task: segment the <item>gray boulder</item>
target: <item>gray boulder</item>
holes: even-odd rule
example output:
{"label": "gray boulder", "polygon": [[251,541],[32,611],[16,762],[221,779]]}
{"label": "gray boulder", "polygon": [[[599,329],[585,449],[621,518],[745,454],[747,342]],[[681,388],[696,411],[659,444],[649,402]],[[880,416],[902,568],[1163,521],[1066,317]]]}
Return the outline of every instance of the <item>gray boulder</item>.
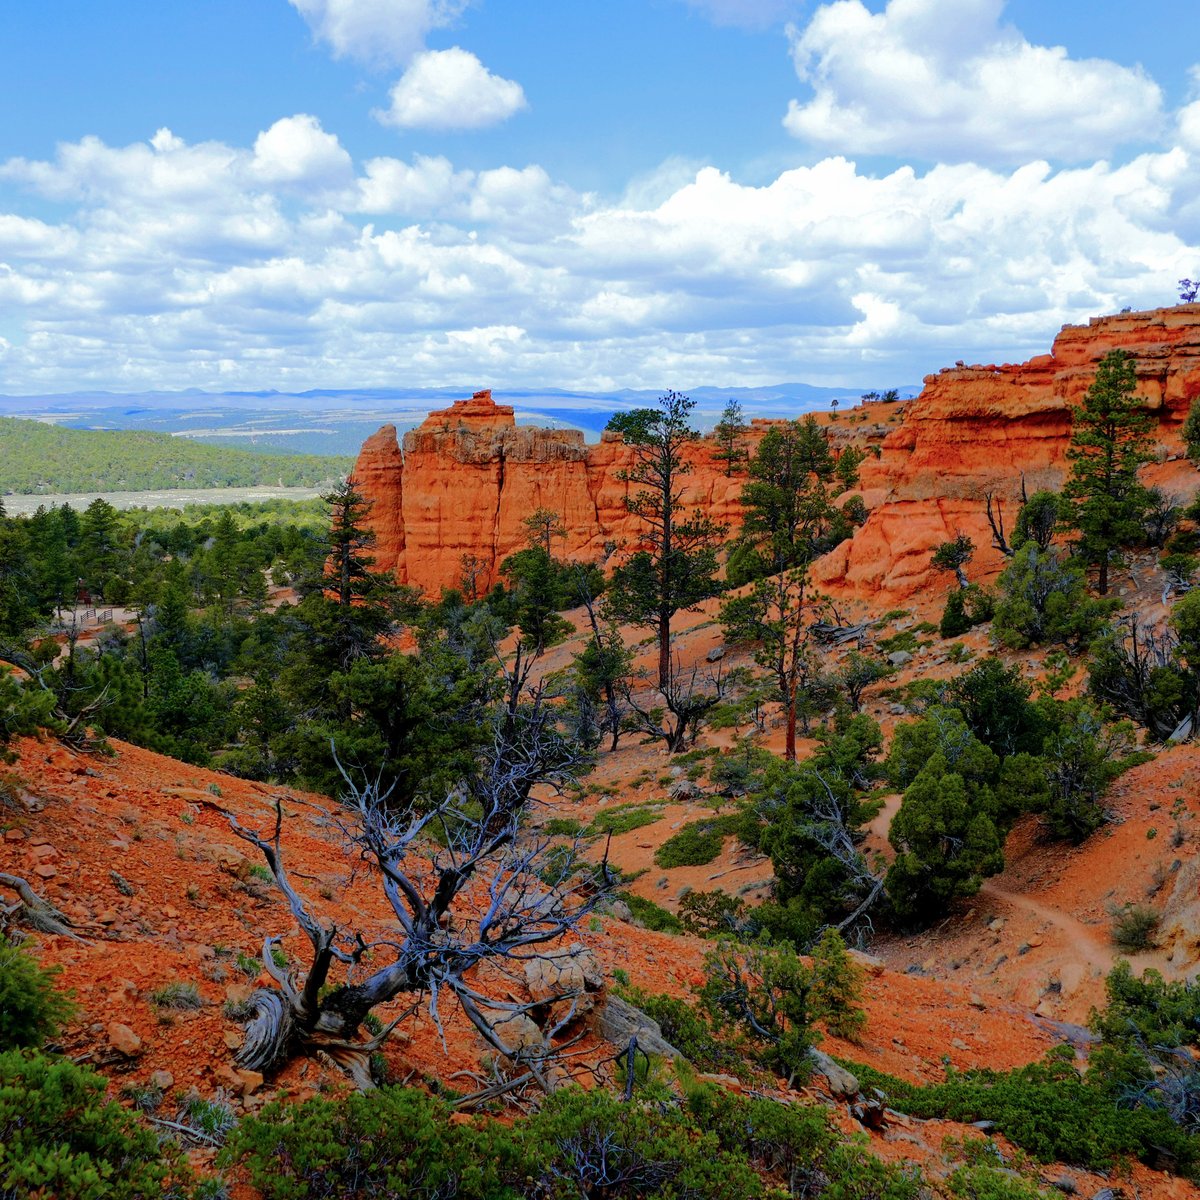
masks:
{"label": "gray boulder", "polygon": [[615,1045],[623,1047],[627,1045],[631,1037],[636,1036],[639,1048],[647,1053],[675,1059],[684,1059],[684,1055],[663,1038],[660,1024],[643,1011],[609,992],[601,1003],[594,1011],[592,1024],[597,1034]]}

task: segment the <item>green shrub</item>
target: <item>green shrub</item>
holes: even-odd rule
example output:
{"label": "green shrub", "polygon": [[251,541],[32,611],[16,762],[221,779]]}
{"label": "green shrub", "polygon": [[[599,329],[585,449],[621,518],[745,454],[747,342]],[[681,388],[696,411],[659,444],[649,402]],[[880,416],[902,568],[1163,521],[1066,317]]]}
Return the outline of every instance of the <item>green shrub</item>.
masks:
{"label": "green shrub", "polygon": [[577,870],[580,866],[574,845],[559,844],[549,848],[544,855],[544,865],[538,870],[538,875],[548,886],[556,887],[566,882]]}
{"label": "green shrub", "polygon": [[919,648],[918,638],[914,630],[906,629],[886,639],[882,639],[877,643],[879,650],[885,654],[889,654],[902,651],[911,653],[915,653]]}
{"label": "green shrub", "polygon": [[619,895],[629,906],[633,918],[644,927],[653,931],[669,933],[684,933],[684,927],[675,915],[652,901],[630,892],[624,892]]}
{"label": "green shrub", "polygon": [[991,592],[977,584],[972,584],[962,591],[966,615],[972,627],[993,620],[995,612],[995,598]]}
{"label": "green shrub", "polygon": [[717,858],[721,851],[725,837],[724,826],[720,819],[699,820],[685,825],[655,850],[654,861],[660,868],[667,869],[676,867],[705,865]]}
{"label": "green shrub", "polygon": [[1048,795],[1046,810],[1047,823],[1053,835],[1081,843],[1109,818],[1102,801],[1112,783],[1129,765],[1129,755],[1136,750],[1131,723],[1105,723],[1110,714],[1083,700],[1062,701],[1043,701],[1042,706],[1051,717],[1054,727],[1044,740],[1042,751]]}
{"label": "green shrub", "polygon": [[1083,567],[1073,561],[1061,561],[1054,548],[1040,549],[1035,541],[1029,540],[1018,550],[997,581],[999,596],[995,609],[993,630],[1001,643],[1012,648],[1023,648],[1036,644],[1084,645],[1099,631],[1104,619],[1119,608],[1119,601],[1112,599],[1093,599],[1089,598]]}
{"label": "green shrub", "polygon": [[1159,914],[1148,905],[1130,904],[1114,913],[1112,934],[1114,943],[1125,952],[1136,953],[1150,949],[1154,946],[1160,919]]}
{"label": "green shrub", "polygon": [[583,829],[581,822],[572,818],[552,818],[543,825],[542,832],[548,836],[560,836],[573,837],[581,833]]}
{"label": "green shrub", "polygon": [[707,978],[701,993],[705,1006],[719,1027],[733,1029],[751,1041],[762,1064],[793,1082],[806,1077],[812,1069],[808,1052],[820,1036],[811,1028],[814,974],[787,943],[773,944],[765,940],[742,946],[724,938],[705,958]]}
{"label": "green shrub", "polygon": [[39,728],[46,727],[56,729],[62,727],[53,717],[55,696],[52,691],[26,687],[16,679],[9,668],[0,666],[0,763],[13,761],[14,756],[7,748],[7,744],[12,737],[34,734]]}
{"label": "green shrub", "polygon": [[661,819],[661,810],[657,807],[635,804],[625,804],[604,809],[597,813],[587,831],[587,835],[601,835],[610,833],[618,835],[652,824]]}
{"label": "green shrub", "polygon": [[16,1197],[45,1196],[60,1200],[159,1200],[166,1195],[177,1195],[188,1178],[187,1167],[127,1110],[104,1099],[106,1079],[65,1060],[56,1060],[41,1053],[0,1052],[0,1195]]}
{"label": "green shrub", "polygon": [[1149,968],[1140,978],[1134,976],[1128,963],[1120,960],[1106,978],[1107,1003],[1103,1011],[1093,1011],[1089,1024],[1106,1042],[1121,1046],[1133,1043],[1169,1048],[1200,1043],[1200,985],[1193,981],[1166,981],[1158,971]]}
{"label": "green shrub", "polygon": [[[965,773],[949,772],[944,754],[937,752],[904,791],[903,800],[889,830],[889,840],[897,852],[887,874],[887,888],[897,915],[903,922],[924,923],[941,913],[952,899],[977,893],[984,878],[1003,870],[1002,838],[988,809],[995,810],[989,789]],[[955,766],[967,773],[968,768],[961,759]]]}
{"label": "green shrub", "polygon": [[709,936],[722,933],[727,934],[736,932],[743,920],[746,906],[741,899],[721,891],[690,891],[679,903],[679,918],[687,932],[701,936]]}
{"label": "green shrub", "polygon": [[859,1041],[867,1022],[866,1013],[859,1005],[862,996],[864,975],[861,967],[849,956],[844,941],[836,929],[826,928],[812,950],[812,988],[810,1011],[813,1019],[823,1022],[830,1034],[851,1041]]}
{"label": "green shrub", "polygon": [[276,1102],[244,1120],[229,1138],[221,1161],[244,1165],[251,1183],[268,1200],[303,1200],[320,1197],[370,1200],[451,1200],[492,1200],[507,1195],[500,1182],[501,1169],[512,1166],[512,1152],[502,1131],[477,1132],[470,1127],[450,1124],[447,1106],[419,1091],[387,1086],[372,1093],[354,1093],[340,1103],[317,1097],[298,1105]]}
{"label": "green shrub", "polygon": [[370,1200],[575,1200],[582,1196],[603,1196],[608,1200],[691,1197],[695,1200],[740,1200],[763,1195],[760,1180],[743,1155],[669,1105],[626,1104],[602,1091],[565,1089],[549,1097],[538,1113],[508,1129],[494,1121],[476,1126],[451,1124],[446,1105],[414,1090],[386,1086],[370,1094],[354,1094],[341,1103],[317,1097],[298,1106],[276,1102],[243,1122],[229,1140],[221,1161],[243,1164],[251,1183],[268,1200],[307,1200],[311,1197]]}
{"label": "green shrub", "polygon": [[716,1134],[690,1127],[676,1110],[623,1103],[600,1091],[565,1089],[550,1097],[538,1114],[515,1130],[527,1161],[534,1170],[532,1195],[549,1200],[577,1200],[581,1197],[603,1197],[607,1200],[687,1197],[691,1200],[739,1200],[762,1196],[761,1181],[744,1159],[723,1149]]}
{"label": "green shrub", "polygon": [[1106,1089],[1080,1077],[1075,1069],[1071,1047],[1059,1047],[1043,1061],[1008,1072],[974,1071],[962,1074],[951,1072],[944,1083],[920,1086],[889,1077],[864,1064],[848,1063],[863,1085],[882,1089],[890,1107],[923,1119],[945,1119],[968,1123],[985,1119],[994,1122],[996,1130],[1041,1162],[1063,1162],[1098,1170],[1109,1170],[1119,1158],[1133,1158],[1155,1164],[1167,1155],[1181,1174],[1192,1175],[1200,1158],[1200,1140],[1181,1131],[1163,1110],[1121,1107]]}
{"label": "green shrub", "polygon": [[0,1052],[13,1049],[38,1048],[56,1035],[62,1023],[71,1017],[74,1006],[69,996],[55,989],[54,982],[59,968],[45,969],[25,950],[0,938]]}
{"label": "green shrub", "polygon": [[710,768],[709,783],[724,796],[740,796],[751,790],[754,784],[765,768],[770,765],[773,757],[769,752],[755,746],[747,739],[740,739],[732,749],[723,753]]}
{"label": "green shrub", "polygon": [[1044,1200],[1046,1194],[1032,1181],[1016,1177],[1007,1168],[977,1164],[958,1168],[945,1180],[950,1196],[964,1200]]}
{"label": "green shrub", "polygon": [[712,1086],[690,1087],[685,1088],[690,1115],[700,1127],[715,1134],[724,1149],[744,1157],[770,1181],[778,1185],[785,1196],[819,1196],[824,1200],[916,1200],[929,1194],[918,1168],[889,1166],[858,1146],[839,1141],[821,1108],[784,1104],[758,1098],[744,1099]]}
{"label": "green shrub", "polygon": [[969,631],[971,627],[971,623],[966,613],[962,591],[956,588],[949,593],[940,621],[939,630],[940,636],[944,639],[956,638]]}
{"label": "green shrub", "polygon": [[838,1142],[824,1112],[815,1107],[785,1105],[762,1099],[743,1099],[725,1090],[713,1086],[689,1087],[684,1083],[689,1114],[698,1126],[715,1134],[723,1149],[744,1156],[761,1172],[788,1180],[792,1196],[819,1191],[823,1182],[823,1167]]}
{"label": "green shrub", "polygon": [[1163,555],[1159,562],[1160,568],[1170,576],[1187,583],[1192,582],[1193,577],[1200,568],[1200,559],[1194,555],[1174,552]]}
{"label": "green shrub", "polygon": [[689,1004],[685,1000],[662,993],[654,994],[635,989],[625,989],[624,996],[628,1001],[659,1023],[664,1038],[677,1049],[695,1066],[704,1071],[731,1071],[736,1074],[745,1067],[744,1060],[729,1046],[721,1042],[715,1035],[710,1022],[704,1011]]}

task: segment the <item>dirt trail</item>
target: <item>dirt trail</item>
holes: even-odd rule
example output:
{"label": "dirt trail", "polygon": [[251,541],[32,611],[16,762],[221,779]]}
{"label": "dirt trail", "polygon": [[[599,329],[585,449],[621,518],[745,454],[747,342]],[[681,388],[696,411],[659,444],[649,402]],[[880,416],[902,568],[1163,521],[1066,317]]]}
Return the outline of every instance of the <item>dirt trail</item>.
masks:
{"label": "dirt trail", "polygon": [[1098,937],[1096,929],[1062,910],[1042,903],[1028,895],[1004,890],[993,880],[986,880],[979,892],[991,900],[1028,912],[1066,935],[1070,946],[1076,950],[1075,958],[1080,965],[1099,969],[1107,975],[1119,957],[1130,957],[1118,953],[1112,945]]}

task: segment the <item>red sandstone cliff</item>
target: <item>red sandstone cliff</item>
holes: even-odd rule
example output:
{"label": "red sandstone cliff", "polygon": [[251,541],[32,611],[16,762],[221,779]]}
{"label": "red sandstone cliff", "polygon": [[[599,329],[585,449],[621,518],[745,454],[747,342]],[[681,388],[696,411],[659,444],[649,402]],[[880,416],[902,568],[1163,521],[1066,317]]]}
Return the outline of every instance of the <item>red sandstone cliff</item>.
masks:
{"label": "red sandstone cliff", "polygon": [[[974,538],[978,549],[972,572],[984,578],[1002,563],[991,547],[982,498],[989,490],[1002,499],[1010,528],[1023,473],[1030,490],[1063,482],[1072,411],[1093,379],[1097,362],[1111,349],[1123,348],[1136,358],[1139,390],[1158,417],[1159,463],[1147,476],[1179,492],[1194,491],[1200,479],[1180,457],[1179,430],[1192,400],[1200,393],[1200,304],[1096,318],[1086,326],[1064,326],[1050,352],[1018,365],[956,366],[927,377],[920,397],[902,407],[881,405],[844,414],[832,428],[837,441],[863,440],[881,414],[900,421],[883,440],[881,456],[863,463],[861,490],[872,515],[855,537],[818,563],[815,573],[827,591],[901,600],[928,582],[930,549],[961,530]],[[488,391],[428,417],[421,427],[405,435],[401,452],[392,426],[386,426],[364,444],[354,476],[373,501],[378,565],[431,594],[459,582],[463,554],[481,559],[492,580],[503,557],[524,546],[522,519],[539,506],[559,512],[568,531],[563,554],[601,561],[618,545],[636,545],[641,530],[625,509],[626,486],[617,474],[631,463],[631,450],[616,436],[589,447],[579,432],[516,427],[512,408],[494,404]],[[684,502],[736,527],[742,478],[727,479],[710,440],[700,440],[691,447]]]}
{"label": "red sandstone cliff", "polygon": [[1195,491],[1200,478],[1182,458],[1180,430],[1192,400],[1200,394],[1200,304],[1096,318],[1084,326],[1064,326],[1049,353],[1020,364],[956,366],[927,377],[921,396],[906,406],[903,424],[883,441],[881,458],[863,463],[860,491],[872,513],[863,529],[818,564],[816,577],[829,590],[901,600],[928,582],[930,549],[961,531],[972,537],[978,547],[972,570],[980,578],[996,573],[1004,560],[992,547],[983,496],[990,491],[1000,498],[1010,532],[1023,475],[1029,490],[1061,486],[1066,476],[1072,413],[1093,380],[1098,362],[1112,349],[1123,349],[1135,358],[1139,392],[1157,417],[1158,463],[1146,470],[1146,480],[1185,496]]}
{"label": "red sandstone cliff", "polygon": [[[386,426],[363,445],[354,474],[364,494],[375,502],[371,520],[376,533],[376,565],[431,594],[460,582],[464,554],[481,559],[490,584],[504,558],[527,544],[522,520],[540,506],[561,514],[567,535],[557,551],[568,557],[603,562],[618,546],[636,544],[642,530],[624,507],[629,488],[617,475],[632,463],[632,453],[619,436],[606,435],[601,444],[588,446],[579,431],[516,426],[512,408],[495,404],[487,391],[429,416],[420,428],[405,434],[401,455],[394,427]],[[688,450],[693,469],[684,481],[684,506],[701,508],[721,522],[737,523],[742,478],[727,478],[710,442],[702,439]]]}

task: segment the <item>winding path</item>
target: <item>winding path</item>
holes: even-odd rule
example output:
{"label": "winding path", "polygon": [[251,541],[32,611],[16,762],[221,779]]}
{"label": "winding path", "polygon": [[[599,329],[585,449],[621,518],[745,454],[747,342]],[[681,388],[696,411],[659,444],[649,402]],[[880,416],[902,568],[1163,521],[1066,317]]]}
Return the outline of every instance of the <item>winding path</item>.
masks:
{"label": "winding path", "polygon": [[1060,952],[1068,955],[1074,950],[1074,961],[1083,967],[1096,969],[1106,976],[1120,958],[1128,961],[1136,973],[1156,964],[1154,956],[1122,954],[1095,926],[1090,926],[1068,913],[1042,903],[1028,895],[1004,890],[993,879],[983,882],[980,893],[1001,904],[1030,913],[1065,936]]}

